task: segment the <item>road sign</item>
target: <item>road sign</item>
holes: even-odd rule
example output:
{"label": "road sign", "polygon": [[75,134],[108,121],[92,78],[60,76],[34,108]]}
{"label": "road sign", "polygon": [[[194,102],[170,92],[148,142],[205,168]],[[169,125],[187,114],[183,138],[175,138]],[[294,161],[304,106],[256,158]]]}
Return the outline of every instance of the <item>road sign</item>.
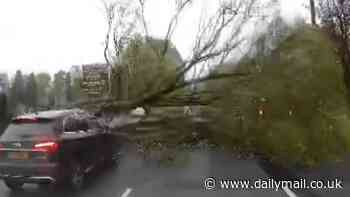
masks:
{"label": "road sign", "polygon": [[108,88],[108,69],[109,69],[108,65],[102,64],[94,64],[92,65],[84,65],[82,66],[83,76],[82,89],[83,87],[84,92],[90,95],[94,96],[98,95],[102,95],[107,92]]}

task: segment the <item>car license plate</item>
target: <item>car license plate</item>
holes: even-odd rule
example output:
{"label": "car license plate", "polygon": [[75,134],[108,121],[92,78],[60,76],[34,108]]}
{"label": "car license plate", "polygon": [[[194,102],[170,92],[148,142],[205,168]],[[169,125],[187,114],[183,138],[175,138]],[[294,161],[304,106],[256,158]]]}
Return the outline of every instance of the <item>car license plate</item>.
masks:
{"label": "car license plate", "polygon": [[8,157],[9,159],[22,160],[27,160],[29,157],[28,153],[24,152],[11,152],[13,153],[8,153]]}

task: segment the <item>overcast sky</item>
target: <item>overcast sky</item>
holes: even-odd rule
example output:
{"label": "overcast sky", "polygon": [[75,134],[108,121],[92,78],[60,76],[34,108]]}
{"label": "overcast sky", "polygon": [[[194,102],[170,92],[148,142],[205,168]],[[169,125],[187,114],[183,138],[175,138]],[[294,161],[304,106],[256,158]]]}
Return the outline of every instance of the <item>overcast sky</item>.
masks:
{"label": "overcast sky", "polygon": [[[78,65],[104,61],[103,56],[103,41],[106,28],[101,0],[0,0],[0,72],[6,72],[13,74],[18,68],[26,73],[33,72],[50,72],[51,74],[61,69],[68,70],[71,65]],[[153,35],[158,36],[164,35],[167,26],[170,11],[169,0],[150,0],[147,12],[147,17],[151,24],[150,28]],[[192,36],[196,30],[194,23],[197,15],[192,11],[186,14],[186,20],[181,21],[180,26],[173,41],[183,56],[187,55],[192,44],[191,40]],[[297,16],[306,16],[305,9],[301,5],[308,0],[282,0],[282,15],[290,20]],[[195,4],[195,9],[200,10],[200,7],[211,8],[211,4],[217,0],[197,0],[200,4]]]}

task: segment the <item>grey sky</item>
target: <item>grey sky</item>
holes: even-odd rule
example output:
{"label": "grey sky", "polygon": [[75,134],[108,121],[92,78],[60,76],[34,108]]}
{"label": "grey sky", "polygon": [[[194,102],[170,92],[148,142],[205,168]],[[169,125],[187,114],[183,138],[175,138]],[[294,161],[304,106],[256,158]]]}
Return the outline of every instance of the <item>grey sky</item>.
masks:
{"label": "grey sky", "polygon": [[[60,69],[68,70],[71,65],[77,65],[98,62],[103,62],[103,43],[105,31],[105,27],[104,14],[102,10],[102,5],[100,0],[35,0],[31,1],[25,0],[0,0],[0,72],[8,72],[12,74],[18,69],[22,69],[25,73],[32,72],[41,72],[43,71],[53,73]],[[192,44],[191,40],[195,32],[195,16],[199,16],[200,7],[203,6],[210,9],[215,0],[202,0],[193,8],[199,12],[193,12],[186,13],[186,19],[181,22],[173,41],[183,56],[187,55]],[[150,4],[147,11],[147,19],[151,22],[150,27],[152,34],[158,37],[164,35],[169,17],[170,9],[168,0],[149,0]],[[296,16],[305,16],[305,11],[300,4],[309,2],[307,0],[282,0],[282,14],[290,19]]]}

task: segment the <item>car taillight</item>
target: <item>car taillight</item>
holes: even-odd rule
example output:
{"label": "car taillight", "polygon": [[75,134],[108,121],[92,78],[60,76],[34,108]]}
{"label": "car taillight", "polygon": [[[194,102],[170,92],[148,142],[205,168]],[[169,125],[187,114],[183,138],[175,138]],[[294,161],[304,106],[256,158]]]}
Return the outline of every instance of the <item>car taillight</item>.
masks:
{"label": "car taillight", "polygon": [[34,149],[33,149],[34,151],[43,152],[53,153],[57,152],[59,147],[58,143],[54,142],[41,142],[43,143],[39,143],[34,145]]}

